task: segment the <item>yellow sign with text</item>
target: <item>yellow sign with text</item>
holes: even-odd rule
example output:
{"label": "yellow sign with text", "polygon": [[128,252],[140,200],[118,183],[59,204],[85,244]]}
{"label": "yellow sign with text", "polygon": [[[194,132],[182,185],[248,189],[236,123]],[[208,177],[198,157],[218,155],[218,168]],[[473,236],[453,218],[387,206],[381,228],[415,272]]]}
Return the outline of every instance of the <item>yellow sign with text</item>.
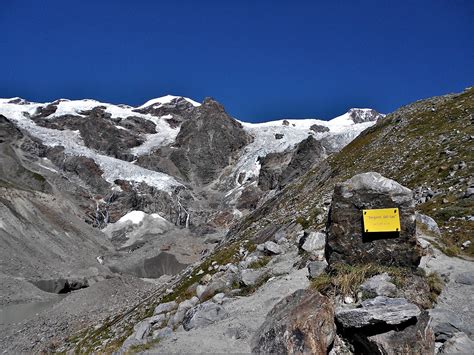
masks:
{"label": "yellow sign with text", "polygon": [[375,232],[400,232],[400,223],[399,212],[398,208],[389,208],[387,209],[379,209],[363,210],[363,218],[364,230],[366,233]]}

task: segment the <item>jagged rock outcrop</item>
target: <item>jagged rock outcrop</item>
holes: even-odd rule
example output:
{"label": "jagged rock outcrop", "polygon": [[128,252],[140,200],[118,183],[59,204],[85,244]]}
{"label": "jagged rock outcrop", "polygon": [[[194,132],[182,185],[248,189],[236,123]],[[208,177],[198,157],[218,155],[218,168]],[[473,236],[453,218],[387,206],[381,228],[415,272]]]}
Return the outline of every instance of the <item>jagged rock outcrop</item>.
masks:
{"label": "jagged rock outcrop", "polygon": [[284,187],[294,180],[308,171],[312,165],[321,160],[325,157],[325,150],[319,141],[309,136],[297,145],[294,150],[287,151],[279,153],[271,153],[264,157],[259,159],[261,166],[258,182],[259,187],[264,191]]}
{"label": "jagged rock outcrop", "polygon": [[291,162],[292,153],[288,151],[289,152],[274,153],[270,153],[263,157],[259,157],[259,161],[261,166],[258,178],[258,187],[264,191],[272,190],[278,188],[281,176],[285,167]]}
{"label": "jagged rock outcrop", "polygon": [[[421,260],[421,251],[417,244],[415,232],[415,221],[414,202],[411,190],[390,179],[385,178],[377,173],[371,172],[357,175],[343,183],[336,185],[329,215],[327,228],[328,236],[328,242],[326,248],[326,254],[329,264],[340,262],[351,264],[377,263],[383,265],[395,265],[416,268]],[[397,233],[364,233],[362,222],[362,209],[399,208],[401,231]]]}
{"label": "jagged rock outcrop", "polygon": [[328,127],[316,124],[312,124],[310,128],[311,130],[317,133],[321,133],[328,132],[331,130]]}
{"label": "jagged rock outcrop", "polygon": [[[241,124],[229,116],[225,111],[223,106],[211,98],[206,98],[200,107],[194,108],[189,119],[182,123],[181,128],[171,149],[162,149],[155,154],[165,169],[175,170],[184,181],[191,181],[199,185],[204,185],[213,181],[236,156],[240,149],[251,142],[251,137],[246,133]],[[146,164],[141,166],[151,167],[151,161]]]}
{"label": "jagged rock outcrop", "polygon": [[379,119],[385,117],[373,109],[361,109],[353,108],[348,111],[348,112],[351,119],[352,119],[355,124],[360,123],[367,122],[376,121]]}
{"label": "jagged rock outcrop", "polygon": [[257,331],[252,340],[252,353],[270,353],[287,354],[302,353],[325,354],[335,338],[334,310],[333,306],[328,298],[316,292],[309,290],[299,290],[281,301],[271,310],[262,326]]}

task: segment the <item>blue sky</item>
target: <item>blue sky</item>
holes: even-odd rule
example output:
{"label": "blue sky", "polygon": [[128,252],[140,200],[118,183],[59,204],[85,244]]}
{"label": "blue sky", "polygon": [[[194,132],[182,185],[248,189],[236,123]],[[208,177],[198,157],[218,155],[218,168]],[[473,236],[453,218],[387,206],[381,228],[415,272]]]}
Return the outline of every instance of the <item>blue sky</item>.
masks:
{"label": "blue sky", "polygon": [[371,107],[386,113],[418,99],[462,90],[474,82],[474,0],[363,1],[261,1],[257,0],[225,1],[158,1],[22,0],[11,1],[1,0],[0,13],[0,97],[20,96],[33,101],[49,101],[59,98],[93,98],[107,102],[138,105],[151,98],[171,94],[187,96],[200,101],[208,95],[222,102],[231,115],[247,121],[262,121],[285,117],[305,117],[332,118],[352,107]]}

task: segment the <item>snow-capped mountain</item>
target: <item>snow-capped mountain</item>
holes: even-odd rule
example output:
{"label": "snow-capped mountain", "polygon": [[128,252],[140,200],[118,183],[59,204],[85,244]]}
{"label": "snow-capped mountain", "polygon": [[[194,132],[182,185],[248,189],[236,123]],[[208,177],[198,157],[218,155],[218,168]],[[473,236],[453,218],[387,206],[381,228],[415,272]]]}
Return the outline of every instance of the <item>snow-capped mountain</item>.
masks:
{"label": "snow-capped mountain", "polygon": [[[174,145],[183,121],[192,119],[192,111],[202,105],[191,99],[178,96],[167,95],[150,100],[138,107],[111,104],[88,99],[79,100],[60,99],[50,103],[32,103],[20,98],[0,99],[0,114],[13,121],[19,127],[38,139],[48,147],[64,147],[65,155],[82,156],[92,159],[102,170],[104,179],[113,185],[116,180],[142,182],[159,189],[168,191],[171,187],[180,185],[175,176],[161,172],[160,169],[144,169],[134,163],[137,158],[148,155],[161,148]],[[316,140],[323,140],[331,151],[338,150],[348,143],[363,130],[373,124],[381,115],[371,109],[352,109],[346,113],[329,121],[305,119],[281,120],[255,124],[239,121],[245,132],[251,137],[251,142],[245,145],[233,166],[232,176],[236,182],[250,180],[258,176],[260,167],[258,159],[270,153],[278,153],[291,149],[309,136],[313,136]],[[135,137],[136,141],[123,147],[122,155],[129,154],[134,158],[129,161],[112,156],[85,141],[84,135],[88,135],[87,129],[79,129],[81,121],[92,117],[112,123],[105,126],[102,134],[111,137],[115,134]],[[150,126],[149,130],[139,129],[146,124]]]}
{"label": "snow-capped mountain", "polygon": [[129,212],[136,210],[152,214],[157,213],[170,222],[180,226],[198,230],[200,235],[218,232],[257,207],[269,192],[275,193],[297,177],[305,173],[312,165],[339,150],[383,115],[369,109],[353,109],[331,120],[301,119],[279,120],[256,124],[239,121],[227,114],[223,106],[211,98],[205,99],[201,104],[189,98],[168,95],[150,100],[138,107],[111,104],[88,99],[82,100],[61,99],[47,103],[33,103],[20,98],[0,99],[0,116],[25,134],[17,154],[28,168],[51,185],[57,185],[59,176],[70,185],[56,187],[82,201],[79,205],[87,222],[96,226],[103,227],[118,220]]}

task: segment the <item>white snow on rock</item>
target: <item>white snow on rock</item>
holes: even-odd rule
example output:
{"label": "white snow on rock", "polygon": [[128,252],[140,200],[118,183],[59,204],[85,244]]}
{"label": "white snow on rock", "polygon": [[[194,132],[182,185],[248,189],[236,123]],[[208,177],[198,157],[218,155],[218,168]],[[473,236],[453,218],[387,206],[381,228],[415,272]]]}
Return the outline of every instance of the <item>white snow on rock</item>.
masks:
{"label": "white snow on rock", "polygon": [[[138,224],[142,222],[143,220],[147,215],[145,212],[141,211],[131,211],[119,219],[116,223],[124,223],[129,221],[134,224]],[[154,219],[159,219],[166,220],[158,214],[154,213],[155,214],[150,214],[149,216]]]}
{"label": "white snow on rock", "polygon": [[120,247],[127,247],[132,245],[138,241],[143,239],[143,237],[151,231],[155,234],[163,234],[173,228],[173,224],[172,224],[158,214],[154,213],[152,214],[148,214],[142,211],[136,211],[136,210],[128,213],[114,223],[110,223],[104,228],[101,230],[110,238],[112,238],[114,234],[119,231],[125,233],[126,240],[121,243]]}
{"label": "white snow on rock", "polygon": [[45,105],[43,104],[35,104],[19,105],[7,103],[3,100],[0,105],[0,113],[17,124],[18,127],[25,130],[42,141],[46,145],[51,147],[58,146],[63,146],[66,154],[77,156],[84,156],[92,159],[99,165],[103,172],[102,177],[107,181],[112,184],[118,179],[136,182],[143,182],[160,190],[171,192],[173,186],[181,186],[174,178],[166,174],[149,170],[135,165],[129,162],[103,155],[85,146],[78,131],[64,130],[57,130],[39,126],[27,116],[33,115],[38,107]]}
{"label": "white snow on rock", "polygon": [[148,107],[152,105],[158,105],[158,107],[164,104],[170,103],[172,100],[180,98],[184,98],[186,101],[190,102],[193,106],[197,107],[201,105],[201,104],[191,99],[184,97],[171,95],[167,95],[165,96],[153,99],[150,100],[145,103],[136,109],[140,109]]}
{"label": "white snow on rock", "polygon": [[[348,112],[331,120],[327,121],[315,119],[292,119],[286,120],[289,124],[285,125],[284,120],[280,120],[261,123],[250,123],[239,121],[247,132],[254,137],[254,141],[244,148],[244,152],[237,163],[235,175],[236,181],[241,173],[246,173],[244,180],[258,175],[260,170],[260,165],[258,162],[258,157],[263,157],[270,153],[281,152],[293,147],[297,144],[311,135],[318,140],[326,138],[329,145],[334,149],[340,149],[346,145],[364,130],[376,123],[374,122],[354,123]],[[309,128],[315,124],[329,128],[329,132],[316,133]],[[282,134],[284,138],[278,139],[274,138],[276,134]],[[368,111],[371,109],[356,109],[363,111]]]}
{"label": "white snow on rock", "polygon": [[130,152],[138,156],[145,155],[151,153],[154,149],[171,144],[175,141],[175,139],[178,134],[180,129],[179,127],[173,128],[164,120],[172,118],[172,114],[170,114],[159,117],[160,118],[151,116],[148,119],[155,123],[157,133],[151,134],[147,134],[145,142],[138,146],[131,149],[130,148]]}

